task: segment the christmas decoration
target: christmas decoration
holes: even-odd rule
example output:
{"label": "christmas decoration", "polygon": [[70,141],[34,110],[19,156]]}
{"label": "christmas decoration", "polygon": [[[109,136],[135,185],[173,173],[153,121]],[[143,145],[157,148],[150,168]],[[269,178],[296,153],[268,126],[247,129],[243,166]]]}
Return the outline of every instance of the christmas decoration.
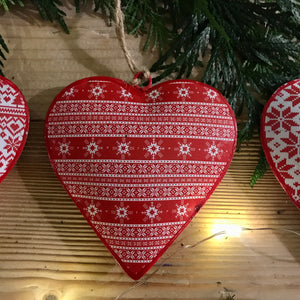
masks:
{"label": "christmas decoration", "polygon": [[24,97],[16,85],[7,79],[0,76],[0,182],[4,179],[16,162],[20,155],[25,144],[28,132],[29,122],[29,111]]}
{"label": "christmas decoration", "polygon": [[[204,77],[198,79],[218,89],[228,99],[237,117],[247,110],[248,118],[243,114],[245,122],[241,122],[239,128],[238,143],[251,138],[254,132],[259,126],[263,100],[268,99],[274,90],[285,82],[299,76],[300,62],[300,48],[299,44],[300,34],[299,26],[300,6],[299,1],[283,0],[231,1],[217,0],[142,0],[122,0],[122,7],[125,17],[125,27],[130,34],[139,35],[143,34],[147,36],[144,48],[156,48],[160,54],[159,58],[150,71],[160,73],[153,81],[159,81],[171,75],[178,78],[189,77],[196,66],[201,66],[205,67]],[[24,3],[18,0],[17,4],[26,8],[31,5],[29,11],[36,9],[43,19],[58,22],[67,33],[69,28],[63,19],[66,14],[63,10],[64,3],[58,0],[34,0]],[[112,23],[114,16],[115,0],[94,0],[94,12],[101,11],[101,16],[106,15]],[[83,0],[73,0],[78,13],[82,7],[87,11],[90,4]],[[5,58],[4,53],[9,50],[0,35],[0,46],[4,51],[0,53],[0,57]],[[15,2],[10,0],[4,0],[0,3],[7,11]]]}
{"label": "christmas decoration", "polygon": [[45,125],[45,139],[51,164],[58,178],[87,221],[128,275],[137,280],[146,273],[184,229],[210,196],[226,173],[234,154],[236,142],[236,123],[234,115],[225,98],[216,90],[205,84],[189,80],[175,80],[144,88],[134,87],[118,79],[107,77],[90,77],[76,82],[63,89],[57,96],[49,109]]}
{"label": "christmas decoration", "polygon": [[300,210],[300,79],[296,79],[282,86],[273,94],[265,107],[262,117],[261,132],[262,145],[268,162],[274,174],[288,195]]}

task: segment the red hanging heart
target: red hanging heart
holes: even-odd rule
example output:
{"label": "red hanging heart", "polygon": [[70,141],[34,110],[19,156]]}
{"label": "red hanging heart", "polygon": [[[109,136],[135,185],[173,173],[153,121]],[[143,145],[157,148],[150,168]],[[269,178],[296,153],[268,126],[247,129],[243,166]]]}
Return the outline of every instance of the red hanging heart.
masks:
{"label": "red hanging heart", "polygon": [[268,162],[274,174],[281,185],[296,206],[300,209],[300,78],[287,83],[276,90],[269,100],[264,109],[261,122],[261,138],[264,151]]}
{"label": "red hanging heart", "polygon": [[22,151],[26,141],[29,125],[29,111],[24,97],[16,85],[4,77],[0,76],[0,182],[4,179],[16,162]]}
{"label": "red hanging heart", "polygon": [[177,80],[164,82],[148,89],[134,87],[120,80],[107,77],[92,77],[77,81],[64,89],[57,96],[49,109],[45,127],[45,139],[51,163],[60,181],[92,228],[130,277],[137,280],[146,273],[189,223],[217,186],[227,171],[234,154],[236,142],[236,121],[233,113],[225,98],[216,90],[205,84],[189,80]]}

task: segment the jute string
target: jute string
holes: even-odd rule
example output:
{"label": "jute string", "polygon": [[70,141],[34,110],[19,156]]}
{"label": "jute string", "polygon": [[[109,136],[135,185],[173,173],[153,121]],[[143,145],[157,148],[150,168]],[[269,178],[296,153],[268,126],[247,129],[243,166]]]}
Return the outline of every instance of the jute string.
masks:
{"label": "jute string", "polygon": [[[115,3],[115,14],[116,30],[116,34],[118,39],[120,43],[121,49],[122,49],[127,62],[130,69],[133,74],[140,72],[142,73],[144,78],[147,79],[150,77],[150,71],[145,66],[139,67],[138,67],[130,53],[127,47],[125,36],[124,21],[124,17],[123,13],[121,9],[121,0],[116,0]],[[140,83],[140,79],[138,78],[134,80],[133,84],[138,84]]]}

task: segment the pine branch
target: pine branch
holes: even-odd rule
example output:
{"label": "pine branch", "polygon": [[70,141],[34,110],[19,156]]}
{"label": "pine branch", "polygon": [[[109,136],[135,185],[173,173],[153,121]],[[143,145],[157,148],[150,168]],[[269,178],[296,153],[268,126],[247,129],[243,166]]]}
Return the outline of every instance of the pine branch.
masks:
{"label": "pine branch", "polygon": [[144,47],[145,51],[150,45],[154,48],[161,50],[165,43],[168,39],[170,34],[165,24],[168,23],[166,19],[166,11],[162,1],[154,0],[128,0],[124,2],[124,10],[126,31],[130,34],[136,35],[147,34],[147,38]]}
{"label": "pine branch", "polygon": [[4,66],[3,62],[1,60],[6,60],[6,58],[4,52],[9,53],[8,47],[7,46],[2,36],[0,35],[0,75],[3,76],[4,76],[2,69]]}
{"label": "pine branch", "polygon": [[[7,11],[9,10],[9,5],[15,5],[15,2],[12,0],[0,0],[0,7],[3,6],[4,10]],[[18,5],[22,7],[24,6],[23,2],[21,0],[17,0]]]}
{"label": "pine branch", "polygon": [[58,8],[58,6],[62,6],[63,5],[61,1],[59,0],[32,0],[32,2],[36,8],[39,12],[42,19],[52,21],[50,22],[56,21],[58,22],[66,33],[69,33],[69,30],[64,20],[64,18],[66,15],[64,11]]}
{"label": "pine branch", "polygon": [[101,10],[101,12],[109,17],[110,23],[111,25],[114,17],[115,3],[115,1],[113,0],[94,0],[94,11],[96,12],[99,10]]}
{"label": "pine branch", "polygon": [[178,36],[178,37],[174,42],[171,48],[163,55],[157,61],[151,68],[151,72],[162,71],[160,75],[152,80],[155,82],[159,81],[173,73],[177,73],[177,78],[184,76],[189,77],[194,66],[202,63],[199,59],[199,54],[204,56],[208,45],[210,33],[210,27],[208,26],[208,22],[206,18],[199,19],[197,15],[192,15],[189,22]]}
{"label": "pine branch", "polygon": [[[296,19],[300,10],[299,1],[279,0],[260,1],[240,0],[208,0],[204,1],[192,0],[182,1],[178,0],[178,9],[184,14],[185,22],[179,17],[173,21],[182,25],[182,31],[171,41],[170,46],[150,70],[161,74],[153,80],[158,81],[174,73],[179,77],[189,77],[194,66],[199,65],[199,60],[211,47],[209,60],[202,80],[207,83],[219,89],[228,99],[237,116],[247,109],[248,115],[248,121],[239,131],[238,139],[239,143],[251,138],[258,127],[262,106],[255,92],[266,101],[278,86],[299,76],[300,63],[299,24]],[[178,29],[178,25],[173,24],[174,32]]]}
{"label": "pine branch", "polygon": [[250,185],[252,187],[256,184],[257,180],[261,179],[264,175],[268,167],[268,163],[265,156],[264,151],[261,149],[259,156],[259,159],[255,170],[251,178]]}

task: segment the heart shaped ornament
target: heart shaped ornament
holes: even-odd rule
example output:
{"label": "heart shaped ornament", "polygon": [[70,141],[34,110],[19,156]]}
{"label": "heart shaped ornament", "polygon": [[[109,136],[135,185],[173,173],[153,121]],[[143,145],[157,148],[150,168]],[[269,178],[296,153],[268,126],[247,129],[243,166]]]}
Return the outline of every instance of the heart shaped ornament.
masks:
{"label": "heart shaped ornament", "polygon": [[16,85],[9,80],[1,76],[0,77],[0,182],[4,179],[19,158],[25,144],[27,138],[29,125],[29,112],[26,100]]}
{"label": "heart shaped ornament", "polygon": [[261,127],[261,139],[264,151],[268,162],[275,176],[287,194],[300,210],[300,78],[287,83],[276,90],[267,103],[262,114]]}
{"label": "heart shaped ornament", "polygon": [[233,113],[225,98],[216,90],[205,84],[189,80],[168,81],[146,89],[132,86],[118,79],[107,77],[92,77],[77,81],[64,89],[57,95],[48,112],[45,127],[45,139],[51,163],[60,181],[90,225],[128,275],[134,279],[138,279],[146,273],[189,223],[217,186],[227,171],[234,154],[236,142],[236,121]]}

